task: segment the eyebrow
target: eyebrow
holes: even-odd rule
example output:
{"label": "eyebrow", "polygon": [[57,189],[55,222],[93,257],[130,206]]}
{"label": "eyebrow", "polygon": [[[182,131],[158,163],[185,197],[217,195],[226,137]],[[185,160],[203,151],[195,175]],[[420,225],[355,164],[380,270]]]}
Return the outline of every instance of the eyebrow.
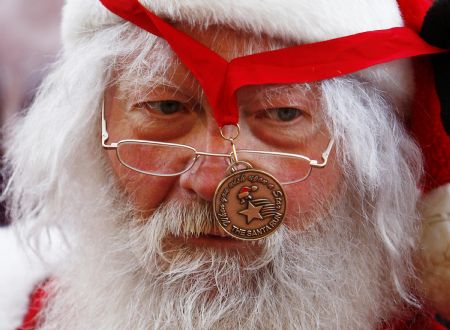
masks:
{"label": "eyebrow", "polygon": [[180,93],[190,98],[203,94],[200,85],[190,72],[182,66],[181,62],[177,59],[175,55],[171,57],[163,56],[159,56],[161,52],[153,50],[152,57],[159,57],[160,62],[152,66],[151,61],[147,62],[135,63],[140,59],[134,59],[132,63],[122,63],[115,83],[118,87],[119,92],[128,98],[138,98],[151,93],[155,89],[160,87],[167,88]]}
{"label": "eyebrow", "polygon": [[313,92],[314,89],[311,84],[306,83],[304,84],[297,84],[269,85],[249,86],[241,88],[238,93],[240,101],[247,102],[251,102],[257,99],[269,100],[271,98],[276,97],[282,95],[288,95],[290,96],[303,95],[307,93]]}

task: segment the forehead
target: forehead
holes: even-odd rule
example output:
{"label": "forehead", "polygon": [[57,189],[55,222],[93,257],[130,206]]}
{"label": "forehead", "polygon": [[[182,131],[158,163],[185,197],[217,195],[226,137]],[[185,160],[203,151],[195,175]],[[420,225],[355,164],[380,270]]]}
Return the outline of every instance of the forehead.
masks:
{"label": "forehead", "polygon": [[291,45],[278,38],[270,38],[264,34],[255,34],[241,30],[235,30],[225,26],[217,25],[213,25],[206,28],[193,27],[182,23],[179,23],[174,26],[180,30],[186,33],[201,43],[214,51],[228,61],[240,56],[248,55],[264,51],[276,49]]}
{"label": "forehead", "polygon": [[[116,74],[119,84],[119,89],[129,97],[137,93],[149,93],[154,86],[161,85],[177,89],[186,89],[189,93],[196,92],[201,92],[201,87],[187,68],[180,61],[164,39],[149,39],[154,46],[145,45],[142,50],[138,49],[131,56],[127,55],[120,59]],[[254,34],[240,30],[235,30],[225,26],[217,25],[212,25],[206,28],[200,27],[194,27],[184,23],[176,23],[172,25],[187,34],[215,52],[227,61],[238,57],[281,48],[291,45],[283,40],[269,37],[263,34]],[[140,29],[139,36],[145,37],[148,32]],[[186,52],[191,51],[186,48]]]}

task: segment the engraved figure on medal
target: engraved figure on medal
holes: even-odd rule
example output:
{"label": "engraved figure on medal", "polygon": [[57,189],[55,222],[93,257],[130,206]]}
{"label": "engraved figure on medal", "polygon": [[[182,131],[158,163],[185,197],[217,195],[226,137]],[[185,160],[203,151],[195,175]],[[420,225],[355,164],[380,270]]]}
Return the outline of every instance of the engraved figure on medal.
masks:
{"label": "engraved figure on medal", "polygon": [[[286,208],[286,199],[285,193],[279,182],[271,175],[263,171],[254,169],[249,163],[238,161],[231,165],[227,171],[229,175],[220,182],[215,192],[213,208],[216,219],[220,227],[224,229],[228,234],[236,238],[244,240],[257,240],[268,236],[276,231],[282,223],[285,216]],[[238,169],[243,166],[245,169]]]}

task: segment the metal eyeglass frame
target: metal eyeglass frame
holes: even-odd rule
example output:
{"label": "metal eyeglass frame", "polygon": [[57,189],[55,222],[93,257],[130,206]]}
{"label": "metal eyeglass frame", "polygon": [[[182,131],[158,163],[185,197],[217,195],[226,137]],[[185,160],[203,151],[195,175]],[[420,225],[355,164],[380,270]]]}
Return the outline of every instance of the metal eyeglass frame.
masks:
{"label": "metal eyeglass frame", "polygon": [[[234,149],[234,144],[232,144],[233,150],[229,154],[201,152],[196,150],[194,147],[186,145],[173,143],[154,141],[129,139],[121,140],[118,142],[108,144],[109,135],[107,131],[107,127],[105,117],[105,102],[103,98],[101,111],[102,121],[102,148],[109,150],[116,149],[116,155],[121,164],[130,169],[143,174],[164,177],[169,177],[178,176],[190,170],[200,156],[219,157],[229,158],[233,162],[236,158],[236,151],[254,154],[268,155],[285,157],[296,158],[308,162],[310,166],[308,173],[301,179],[283,183],[281,184],[285,185],[302,182],[306,180],[310,175],[313,168],[324,168],[328,162],[328,158],[334,144],[334,139],[330,138],[329,142],[325,150],[321,155],[322,161],[312,160],[308,157],[303,155],[297,154],[279,152],[259,151],[248,149],[244,149],[238,150]],[[157,146],[180,147],[191,149],[195,154],[192,163],[183,171],[173,174],[156,174],[140,170],[129,165],[122,161],[117,151],[118,147],[121,143],[129,143],[148,144]],[[230,139],[223,137],[228,140],[233,140],[234,138]]]}

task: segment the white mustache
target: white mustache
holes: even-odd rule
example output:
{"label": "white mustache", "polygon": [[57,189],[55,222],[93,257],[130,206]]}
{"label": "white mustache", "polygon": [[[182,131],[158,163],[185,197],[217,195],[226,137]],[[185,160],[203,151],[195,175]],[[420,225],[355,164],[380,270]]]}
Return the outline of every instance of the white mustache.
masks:
{"label": "white mustache", "polygon": [[196,201],[188,203],[172,202],[162,204],[156,209],[152,215],[145,220],[145,224],[159,231],[162,236],[172,235],[178,237],[188,237],[192,236],[197,237],[203,235],[209,235],[211,234],[221,236],[221,231],[214,217],[211,204],[203,201]]}

